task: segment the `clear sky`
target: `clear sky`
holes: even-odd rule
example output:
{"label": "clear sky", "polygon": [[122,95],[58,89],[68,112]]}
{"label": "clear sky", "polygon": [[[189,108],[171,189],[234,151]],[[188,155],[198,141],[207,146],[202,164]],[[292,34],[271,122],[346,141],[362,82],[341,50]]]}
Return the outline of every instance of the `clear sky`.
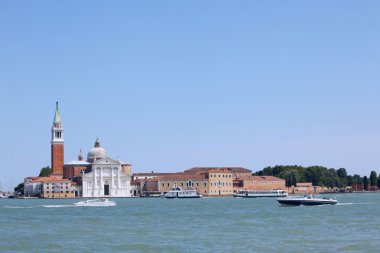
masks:
{"label": "clear sky", "polygon": [[343,167],[351,174],[369,175],[371,170],[380,171],[380,1],[146,1],[0,1],[0,97],[1,101],[0,150],[1,157],[0,180],[3,188],[10,188],[22,181],[24,177],[38,175],[40,168],[50,164],[50,134],[55,108],[55,102],[59,100],[65,135],[65,162],[76,160],[79,149],[86,155],[98,136],[110,156],[131,163],[135,172],[175,172],[198,166],[242,166],[255,171],[278,164],[319,165],[337,169]]}

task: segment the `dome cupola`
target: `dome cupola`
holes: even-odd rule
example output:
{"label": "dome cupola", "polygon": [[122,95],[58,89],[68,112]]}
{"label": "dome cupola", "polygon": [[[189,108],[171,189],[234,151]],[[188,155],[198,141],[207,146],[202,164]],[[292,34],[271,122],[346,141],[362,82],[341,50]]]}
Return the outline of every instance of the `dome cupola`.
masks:
{"label": "dome cupola", "polygon": [[88,153],[87,157],[87,161],[91,163],[97,160],[101,159],[106,158],[106,154],[107,154],[106,150],[100,146],[100,142],[98,137],[97,139],[94,146]]}

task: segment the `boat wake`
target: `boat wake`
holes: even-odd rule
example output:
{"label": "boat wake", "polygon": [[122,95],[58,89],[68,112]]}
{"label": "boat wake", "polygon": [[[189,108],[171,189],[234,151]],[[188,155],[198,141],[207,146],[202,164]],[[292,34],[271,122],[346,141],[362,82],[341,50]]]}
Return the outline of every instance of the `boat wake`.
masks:
{"label": "boat wake", "polygon": [[35,207],[32,206],[1,206],[0,208],[9,209],[30,209]]}
{"label": "boat wake", "polygon": [[347,202],[349,203],[339,203],[336,205],[370,205],[375,203],[372,202],[358,203],[353,203]]}
{"label": "boat wake", "polygon": [[56,208],[69,207],[73,207],[73,205],[41,205],[41,207],[48,208]]}

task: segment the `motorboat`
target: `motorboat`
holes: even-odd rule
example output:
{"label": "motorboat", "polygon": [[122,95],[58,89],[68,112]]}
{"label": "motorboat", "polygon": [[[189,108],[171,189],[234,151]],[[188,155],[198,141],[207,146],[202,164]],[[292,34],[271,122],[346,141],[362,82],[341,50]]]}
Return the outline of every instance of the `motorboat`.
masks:
{"label": "motorboat", "polygon": [[248,198],[267,197],[284,197],[288,196],[288,193],[286,191],[282,190],[241,190],[237,193],[232,195],[235,197]]}
{"label": "motorboat", "polygon": [[203,196],[196,190],[183,190],[182,188],[178,187],[173,187],[170,191],[166,192],[163,193],[163,197],[170,199],[177,198],[200,198]]}
{"label": "motorboat", "polygon": [[95,207],[102,206],[116,206],[116,202],[115,201],[111,201],[105,198],[100,198],[102,199],[91,199],[83,201],[78,202],[73,204],[73,205],[78,207],[85,206]]}
{"label": "motorboat", "polygon": [[319,198],[314,195],[309,194],[311,195],[300,197],[292,197],[278,198],[277,201],[282,205],[289,205],[298,206],[305,205],[303,206],[323,205],[334,205],[338,203],[338,201],[334,199],[330,198]]}

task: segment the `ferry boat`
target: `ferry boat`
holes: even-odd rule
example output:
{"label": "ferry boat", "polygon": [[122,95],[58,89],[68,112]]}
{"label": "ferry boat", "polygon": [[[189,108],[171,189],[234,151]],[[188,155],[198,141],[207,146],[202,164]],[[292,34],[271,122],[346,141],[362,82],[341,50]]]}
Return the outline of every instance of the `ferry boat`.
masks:
{"label": "ferry boat", "polygon": [[200,198],[203,196],[196,190],[183,190],[182,188],[178,187],[173,187],[169,192],[165,192],[163,193],[163,197],[170,199],[177,198]]}
{"label": "ferry boat", "polygon": [[78,202],[73,204],[73,205],[78,207],[87,206],[93,207],[104,206],[116,206],[116,202],[115,201],[111,201],[105,198],[101,198],[103,199],[92,199]]}
{"label": "ferry boat", "polygon": [[334,205],[338,203],[338,201],[334,199],[330,198],[317,198],[317,197],[310,194],[309,196],[297,197],[290,197],[280,198],[276,200],[282,205],[288,205],[299,206],[304,205],[302,206],[322,205]]}
{"label": "ferry boat", "polygon": [[286,191],[282,190],[240,190],[240,191],[232,196],[237,197],[248,198],[267,197],[284,197],[288,196],[288,193]]}

